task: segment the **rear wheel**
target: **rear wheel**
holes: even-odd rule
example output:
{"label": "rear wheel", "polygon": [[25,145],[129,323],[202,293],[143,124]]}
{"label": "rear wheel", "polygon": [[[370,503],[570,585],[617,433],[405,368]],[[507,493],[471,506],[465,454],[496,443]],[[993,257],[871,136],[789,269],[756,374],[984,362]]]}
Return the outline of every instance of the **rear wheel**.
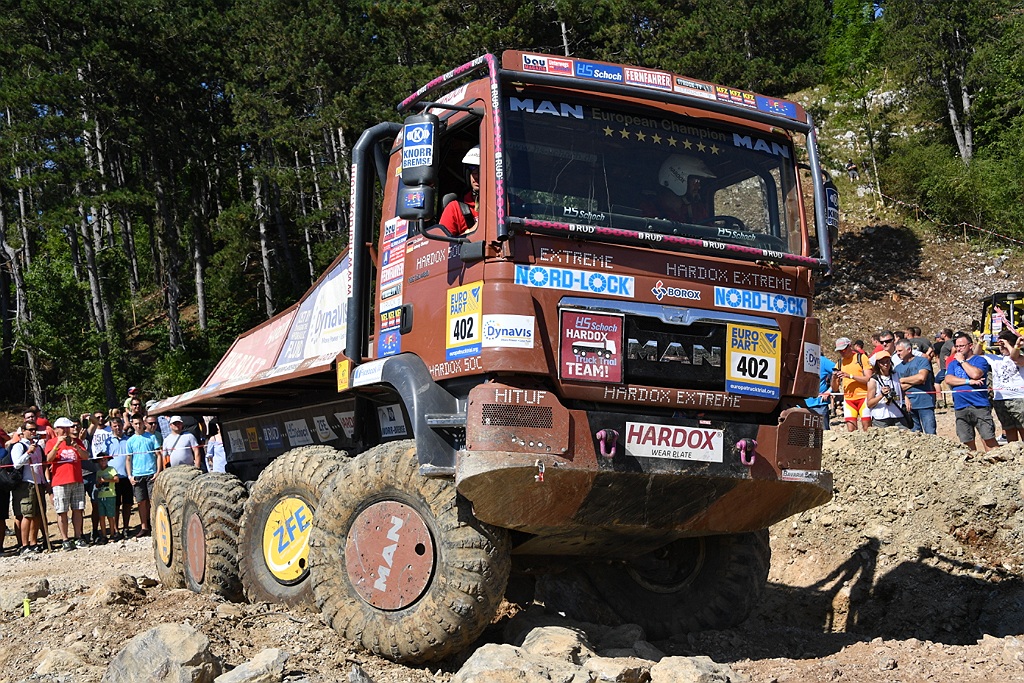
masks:
{"label": "rear wheel", "polygon": [[311,536],[311,577],[313,594],[325,620],[343,637],[364,649],[398,662],[423,662],[439,660],[463,649],[481,634],[499,607],[510,570],[508,532],[484,524],[473,518],[469,503],[458,495],[451,480],[420,477],[413,441],[383,444],[356,457],[343,475],[336,476],[320,501]]}
{"label": "rear wheel", "polygon": [[181,588],[185,586],[180,529],[186,489],[191,482],[201,475],[201,471],[195,467],[182,465],[163,470],[156,478],[153,491],[151,506],[153,518],[153,544],[155,564],[158,577],[162,584],[171,588]]}
{"label": "rear wheel", "polygon": [[207,473],[195,479],[186,490],[182,514],[181,538],[183,551],[185,584],[191,591],[199,593],[213,593],[234,601],[242,599],[241,583],[238,572],[238,530],[247,493],[241,481],[235,476],[224,473]]}
{"label": "rear wheel", "polygon": [[313,603],[308,573],[308,541],[314,515],[321,495],[347,458],[343,452],[327,446],[309,446],[294,449],[278,457],[264,470],[249,491],[249,496],[245,503],[239,533],[239,571],[245,595],[251,602],[276,602],[292,605]]}
{"label": "rear wheel", "polygon": [[642,626],[650,639],[662,639],[683,633],[730,628],[744,621],[758,602],[766,585],[771,555],[767,529],[755,532],[678,540],[655,551],[626,562],[594,563],[557,575],[542,577],[538,582],[538,599],[551,611],[560,611],[575,619],[609,624],[634,623]]}

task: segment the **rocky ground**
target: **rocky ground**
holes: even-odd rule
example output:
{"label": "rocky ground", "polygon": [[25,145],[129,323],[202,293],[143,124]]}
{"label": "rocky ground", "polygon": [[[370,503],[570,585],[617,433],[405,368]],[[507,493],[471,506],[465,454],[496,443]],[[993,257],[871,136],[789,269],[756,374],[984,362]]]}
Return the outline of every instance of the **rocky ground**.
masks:
{"label": "rocky ground", "polygon": [[[825,458],[837,481],[834,501],[772,528],[773,561],[766,598],[749,621],[733,630],[700,633],[676,640],[646,643],[641,632],[609,636],[609,630],[538,614],[541,608],[498,620],[470,653],[433,667],[404,667],[349,649],[314,613],[268,605],[241,605],[156,585],[149,539],[29,557],[0,557],[0,606],[4,611],[0,635],[0,681],[98,681],[127,640],[161,623],[190,625],[209,639],[209,650],[229,668],[242,664],[266,648],[279,648],[291,654],[284,671],[284,680],[344,681],[356,665],[374,682],[396,682],[512,680],[645,680],[656,660],[665,657],[663,668],[682,658],[721,665],[692,680],[723,681],[1003,681],[1024,679],[1024,512],[1021,505],[1024,482],[1024,444],[1010,444],[985,455],[968,452],[949,439],[888,429],[854,434],[835,431],[826,436]],[[579,629],[572,668],[567,678],[565,656],[551,658],[550,634],[535,632],[533,645],[522,643],[531,626],[554,624]],[[523,679],[469,676],[482,659],[535,671]],[[44,579],[49,583],[30,604],[30,614],[24,617],[21,590]],[[615,679],[596,676],[613,659]],[[499,649],[485,643],[511,643],[523,647]],[[943,414],[943,431],[951,431],[951,414]]]}

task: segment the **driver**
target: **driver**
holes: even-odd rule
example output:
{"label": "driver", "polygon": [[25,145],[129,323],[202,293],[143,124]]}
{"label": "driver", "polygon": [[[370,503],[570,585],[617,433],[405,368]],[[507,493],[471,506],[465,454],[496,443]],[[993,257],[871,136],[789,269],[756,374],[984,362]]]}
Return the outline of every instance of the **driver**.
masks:
{"label": "driver", "polygon": [[461,201],[451,201],[444,207],[439,222],[453,236],[458,236],[470,230],[475,226],[478,216],[478,204],[480,185],[480,147],[477,145],[468,150],[462,161],[466,168],[466,172],[470,189]]}
{"label": "driver", "polygon": [[716,177],[701,160],[694,157],[675,154],[668,157],[661,166],[658,177],[659,186],[655,211],[659,217],[682,222],[700,223],[711,218],[707,200],[703,193],[702,184],[705,179],[712,179]]}

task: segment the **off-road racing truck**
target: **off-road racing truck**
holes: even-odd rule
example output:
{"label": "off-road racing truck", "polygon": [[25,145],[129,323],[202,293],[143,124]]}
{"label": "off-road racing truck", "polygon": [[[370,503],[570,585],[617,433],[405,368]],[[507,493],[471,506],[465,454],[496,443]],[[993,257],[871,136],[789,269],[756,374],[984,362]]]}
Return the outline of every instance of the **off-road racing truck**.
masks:
{"label": "off-road racing truck", "polygon": [[[767,527],[831,499],[832,475],[821,469],[822,420],[801,404],[819,385],[819,325],[811,310],[815,277],[829,274],[839,199],[820,168],[811,116],[796,103],[644,68],[513,51],[483,56],[436,79],[398,105],[405,124],[381,123],[365,131],[353,149],[349,246],[298,303],[238,338],[201,388],[159,402],[154,412],[218,416],[229,460],[227,475],[174,467],[157,477],[155,554],[162,581],[236,598],[315,604],[335,630],[357,645],[400,662],[445,658],[475,640],[492,620],[507,587],[535,581],[535,598],[565,613],[642,624],[651,638],[736,624],[747,616],[765,586],[770,557]],[[460,235],[437,221],[454,196],[471,228]],[[480,146],[479,197],[467,197],[466,153]],[[579,353],[583,343],[600,346],[606,353]]]}

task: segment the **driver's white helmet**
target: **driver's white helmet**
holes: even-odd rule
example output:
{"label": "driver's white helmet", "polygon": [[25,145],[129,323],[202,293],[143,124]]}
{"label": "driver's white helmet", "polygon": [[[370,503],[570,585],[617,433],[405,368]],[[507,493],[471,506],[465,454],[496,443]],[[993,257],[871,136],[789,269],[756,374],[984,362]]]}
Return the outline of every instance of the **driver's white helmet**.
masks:
{"label": "driver's white helmet", "polygon": [[478,145],[469,149],[462,160],[462,163],[466,165],[480,166],[480,147]]}
{"label": "driver's white helmet", "polygon": [[658,181],[660,185],[669,189],[678,196],[682,197],[686,194],[688,187],[688,180],[691,175],[706,178],[715,178],[715,176],[701,160],[695,157],[679,155],[672,155],[665,160],[660,168]]}

